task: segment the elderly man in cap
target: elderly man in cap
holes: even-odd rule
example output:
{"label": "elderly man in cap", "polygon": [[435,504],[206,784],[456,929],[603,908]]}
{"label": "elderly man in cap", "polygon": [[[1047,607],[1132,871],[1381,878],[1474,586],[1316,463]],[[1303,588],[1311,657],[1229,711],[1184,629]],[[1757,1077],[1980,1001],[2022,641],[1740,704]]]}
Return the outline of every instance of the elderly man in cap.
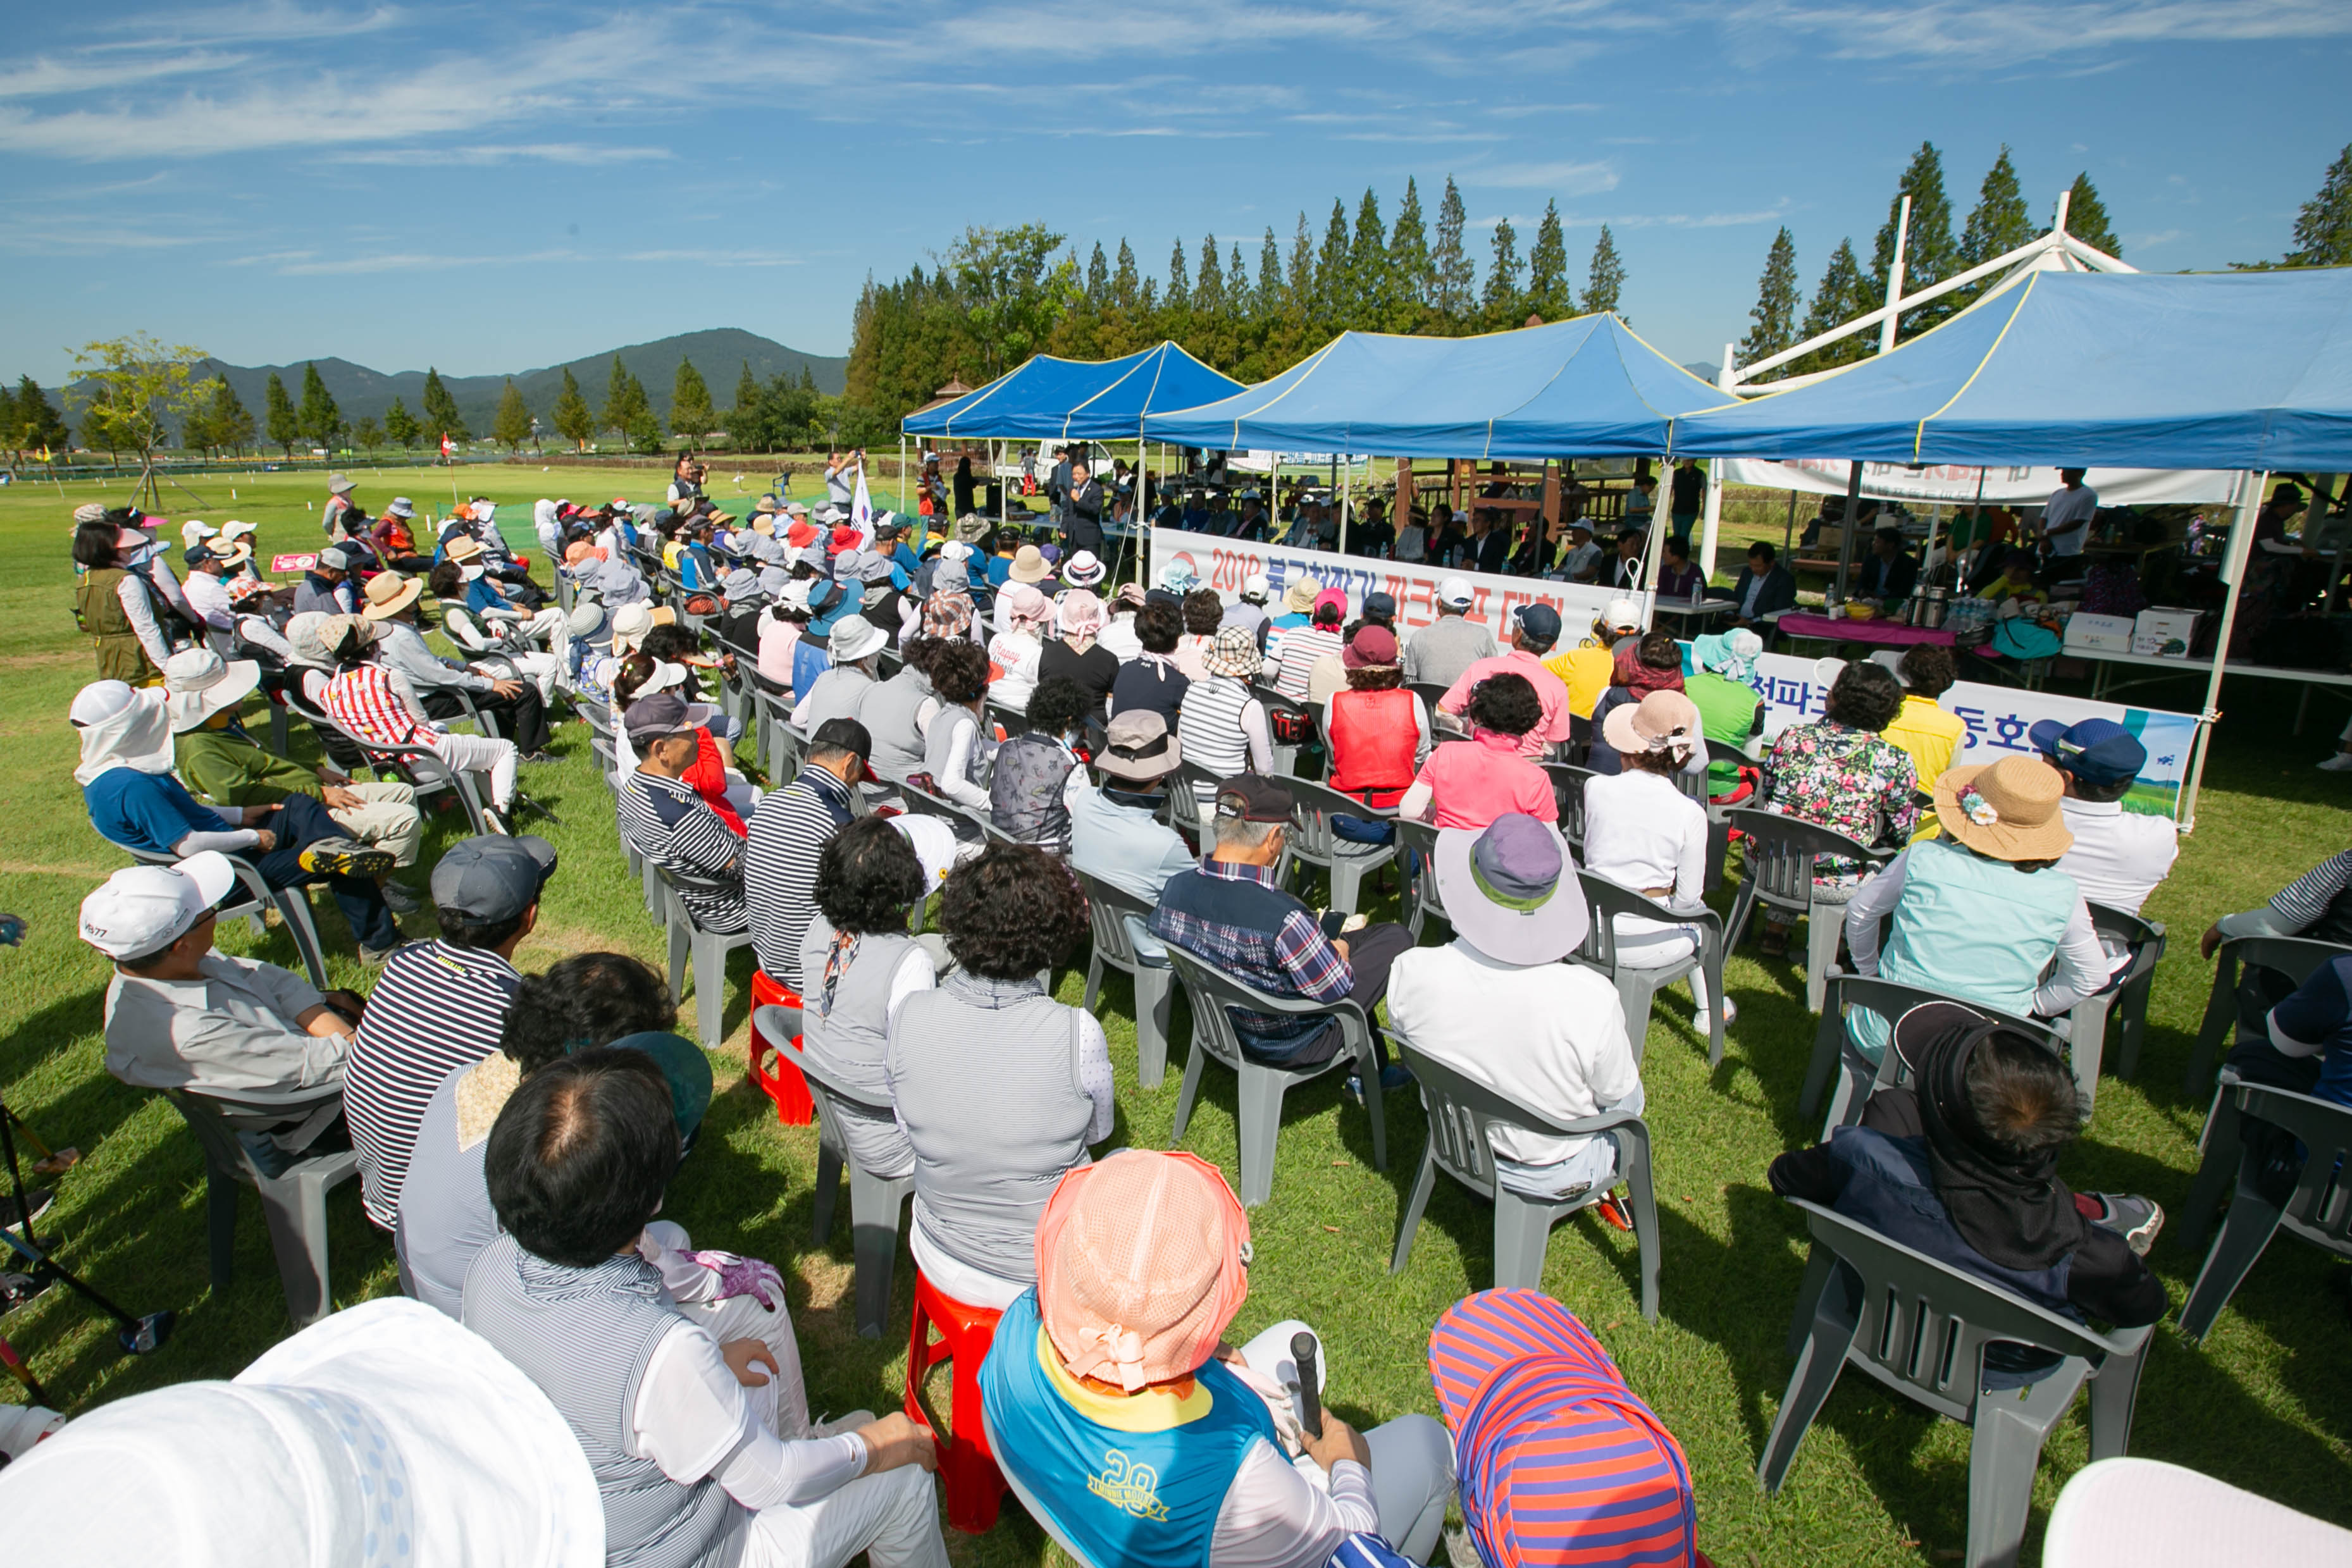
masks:
{"label": "elderly man in cap", "polygon": [[372,1223],[396,1231],[401,1192],[425,1112],[439,1084],[452,1071],[477,1063],[498,1049],[521,977],[511,959],[536,923],[541,897],[559,861],[553,846],[540,837],[474,837],[452,845],[436,864],[429,884],[442,935],[436,940],[410,944],[393,956],[377,984],[345,1069],[344,1107],[361,1168],[363,1207]]}
{"label": "elderly man in cap", "polygon": [[1440,713],[1460,720],[1476,686],[1491,675],[1508,673],[1523,676],[1533,688],[1543,711],[1540,723],[1520,738],[1520,755],[1538,759],[1568,741],[1571,732],[1571,713],[1568,688],[1544,663],[1560,635],[1561,621],[1557,610],[1540,602],[1517,605],[1511,611],[1512,644],[1510,652],[1475,660],[1454,680],[1438,704]]}
{"label": "elderly man in cap", "polygon": [[[203,852],[173,867],[142,865],[117,871],[80,905],[79,937],[114,965],[105,1000],[106,1066],[122,1082],[148,1088],[285,1094],[340,1085],[363,1003],[347,990],[322,994],[291,970],[215,952],[215,906],[237,886],[234,865],[219,852]],[[267,1165],[278,1151],[297,1152],[334,1118],[314,1118],[290,1144],[250,1134],[247,1140]]]}
{"label": "elderly man in cap", "polygon": [[1466,579],[1451,575],[1439,582],[1435,594],[1435,620],[1407,638],[1402,652],[1402,665],[1407,685],[1442,685],[1450,688],[1475,662],[1499,656],[1503,652],[1486,620],[1469,614],[1476,594]]}
{"label": "elderly man in cap", "polygon": [[539,608],[521,601],[513,588],[500,585],[497,560],[481,539],[468,535],[457,535],[445,541],[444,559],[459,567],[464,585],[463,601],[467,609],[481,622],[509,627],[550,652],[564,669],[569,669],[571,635],[566,612],[552,606]]}
{"label": "elderly man in cap", "polygon": [[[1397,924],[1369,925],[1342,936],[1343,916],[1336,911],[1318,917],[1276,882],[1295,806],[1290,789],[1272,776],[1244,774],[1218,782],[1213,799],[1213,846],[1199,866],[1167,880],[1148,927],[1151,935],[1268,994],[1328,1002],[1349,997],[1370,1017],[1386,993],[1393,960],[1413,946],[1410,931]],[[1236,1011],[1233,1020],[1244,1050],[1267,1064],[1303,1068],[1329,1061],[1341,1045],[1337,1019]],[[1411,1080],[1401,1065],[1389,1063],[1386,1040],[1376,1021],[1370,1030],[1384,1090],[1401,1088]]]}
{"label": "elderly man in cap", "polygon": [[460,716],[465,710],[455,693],[467,692],[476,707],[501,719],[523,762],[551,762],[549,728],[540,692],[529,682],[491,674],[435,654],[424,641],[417,607],[425,583],[386,571],[368,580],[362,617],[375,628],[378,662],[407,680],[429,716],[441,721]]}
{"label": "elderly man in cap", "polygon": [[254,589],[247,586],[232,587],[231,580],[252,559],[250,548],[240,543],[230,545],[217,539],[190,547],[183,556],[189,573],[183,588],[192,612],[210,632],[234,632],[236,601],[250,596]]}
{"label": "elderly man in cap", "polygon": [[814,890],[823,848],[855,815],[852,792],[866,775],[873,744],[866,729],[854,719],[835,719],[822,726],[813,734],[806,761],[795,779],[764,795],[748,824],[742,876],[749,920],[762,973],[796,990],[802,988],[801,947],[816,910]]}
{"label": "elderly man in cap", "polygon": [[[1119,713],[1108,722],[1104,747],[1092,760],[1102,783],[1076,785],[1070,797],[1071,834],[1068,859],[1073,867],[1150,904],[1156,904],[1170,878],[1194,869],[1197,859],[1181,837],[1157,816],[1169,782],[1184,759],[1181,747],[1162,715],[1147,707]],[[1164,962],[1164,946],[1136,918],[1129,916],[1130,938],[1139,956],[1151,962]]]}
{"label": "elderly man in cap", "polygon": [[2123,804],[2148,758],[2145,746],[2130,730],[2110,719],[2093,717],[2068,727],[2056,720],[2039,721],[2029,731],[2030,743],[2063,777],[2063,819],[2074,840],[2055,868],[2074,878],[2087,901],[2135,915],[2172,868],[2179,852],[2178,829],[2170,815],[2127,810]]}
{"label": "elderly man in cap", "polygon": [[1559,580],[1583,583],[1593,582],[1599,572],[1602,552],[1593,539],[1593,530],[1590,522],[1581,517],[1571,519],[1567,526],[1568,543],[1555,568],[1548,575]]}
{"label": "elderly man in cap", "polygon": [[165,692],[107,680],[83,688],[71,706],[70,721],[79,733],[81,760],[75,772],[93,826],[110,841],[147,853],[182,857],[209,850],[245,854],[273,889],[324,879],[352,929],[363,962],[379,963],[400,938],[398,928],[375,880],[392,867],[391,853],[356,842],[331,819],[321,802],[307,795],[290,794],[277,804],[231,807],[221,812],[199,804],[170,772],[173,759],[170,714]]}
{"label": "elderly man in cap", "polygon": [[686,880],[677,888],[678,896],[704,931],[732,935],[748,929],[743,890],[743,841],[683,778],[700,750],[694,713],[677,690],[663,690],[631,704],[625,719],[626,732],[639,757],[638,768],[623,781],[618,810],[622,832],[637,852]]}
{"label": "elderly man in cap", "polygon": [[[312,768],[268,752],[247,734],[238,720],[239,706],[258,684],[259,665],[252,661],[226,662],[209,648],[184,650],[166,664],[164,686],[177,769],[191,791],[215,807],[239,808],[277,805],[294,794],[318,799],[336,823],[354,841],[387,851],[396,869],[415,864],[423,830],[413,787],[397,781],[358,783],[325,761]],[[385,881],[381,883],[385,903],[398,915],[417,913],[423,904],[401,883]]]}
{"label": "elderly man in cap", "polygon": [[[1260,1568],[1322,1568],[1353,1533],[1379,1533],[1414,1563],[1435,1549],[1453,1484],[1450,1444],[1436,1421],[1411,1413],[1361,1435],[1323,1404],[1318,1432],[1305,1431],[1294,1338],[1312,1332],[1294,1320],[1273,1324],[1236,1350],[1223,1337],[1248,1295],[1249,1219],[1218,1169],[1187,1154],[1124,1150],[1064,1175],[1037,1225],[1035,1284],[1004,1310],[980,1375],[982,1403],[998,1461],[1090,1563],[1246,1563]],[[1318,1401],[1326,1356],[1316,1356]]]}
{"label": "elderly man in cap", "polygon": [[1640,635],[1643,617],[1638,601],[1622,598],[1611,601],[1591,624],[1591,633],[1574,647],[1556,653],[1544,662],[1545,667],[1559,679],[1569,693],[1570,713],[1578,717],[1591,717],[1594,706],[1612,683],[1615,669],[1614,645],[1623,638]]}
{"label": "elderly man in cap", "polygon": [[[1612,983],[1594,968],[1562,962],[1588,936],[1588,909],[1565,844],[1553,826],[1521,813],[1506,813],[1483,829],[1447,829],[1438,834],[1435,873],[1455,940],[1442,947],[1415,947],[1392,966],[1388,998],[1390,1023],[1402,1040],[1503,1097],[1558,1123],[1610,1111],[1641,1112],[1643,1101],[1639,1070]],[[1545,1199],[1607,1192],[1619,1169],[1618,1150],[1609,1134],[1567,1137],[1499,1128],[1492,1134],[1498,1176],[1513,1191]]]}
{"label": "elderly man in cap", "polygon": [[347,547],[335,544],[318,551],[312,567],[305,570],[303,580],[296,587],[293,603],[295,613],[353,614],[358,612],[358,601],[351,580],[352,560]]}

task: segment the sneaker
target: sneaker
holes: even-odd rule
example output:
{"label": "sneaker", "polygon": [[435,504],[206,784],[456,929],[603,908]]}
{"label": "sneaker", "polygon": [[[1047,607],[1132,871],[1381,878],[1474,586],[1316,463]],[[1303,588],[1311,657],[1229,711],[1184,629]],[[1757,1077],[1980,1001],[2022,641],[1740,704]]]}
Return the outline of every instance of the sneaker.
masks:
{"label": "sneaker", "polygon": [[[1384,1094],[1399,1092],[1416,1082],[1410,1069],[1401,1062],[1391,1062],[1381,1071],[1381,1082]],[[1362,1085],[1360,1074],[1350,1073],[1344,1082],[1344,1092],[1353,1101],[1360,1104],[1363,1100]]]}
{"label": "sneaker", "polygon": [[27,1188],[25,1197],[25,1205],[21,1207],[13,1192],[0,1194],[0,1228],[17,1229],[29,1219],[37,1220],[53,1206],[54,1193],[49,1188]]}
{"label": "sneaker", "polygon": [[2331,772],[2344,772],[2352,771],[2352,751],[2341,751],[2316,765],[2318,770]]}
{"label": "sneaker", "polygon": [[358,947],[358,956],[362,965],[371,967],[381,967],[396,950],[401,944],[396,944],[382,948],[372,948],[362,945]]}
{"label": "sneaker", "polygon": [[[1711,1009],[1697,1009],[1693,1016],[1692,1026],[1695,1032],[1701,1034],[1711,1034],[1713,1026]],[[1727,1028],[1735,1023],[1738,1015],[1736,1002],[1727,997],[1723,1004],[1723,1021]]]}
{"label": "sneaker", "polygon": [[2160,1232],[2165,1218],[2162,1208],[2152,1200],[2133,1195],[2085,1194],[2102,1206],[2104,1212],[2095,1222],[2121,1235],[2135,1254],[2146,1257]]}
{"label": "sneaker", "polygon": [[397,882],[387,881],[380,884],[380,892],[386,905],[396,915],[414,915],[422,911],[424,903],[415,891]]}
{"label": "sneaker", "polygon": [[557,755],[550,751],[543,750],[537,752],[519,755],[520,763],[535,765],[554,763],[562,760]]}
{"label": "sneaker", "polygon": [[320,840],[301,851],[297,862],[304,872],[316,875],[344,875],[373,879],[392,870],[394,857],[387,851],[369,847],[349,839]]}

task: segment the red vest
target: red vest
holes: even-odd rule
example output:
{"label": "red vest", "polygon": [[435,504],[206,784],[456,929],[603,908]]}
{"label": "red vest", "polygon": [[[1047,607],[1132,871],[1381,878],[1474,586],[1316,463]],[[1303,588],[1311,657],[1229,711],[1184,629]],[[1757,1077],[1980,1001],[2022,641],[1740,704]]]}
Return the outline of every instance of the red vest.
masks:
{"label": "red vest", "polygon": [[1420,733],[1414,709],[1419,699],[1410,691],[1395,688],[1378,691],[1341,690],[1331,696],[1328,707],[1333,762],[1330,788],[1366,798],[1372,807],[1393,806],[1413,781]]}

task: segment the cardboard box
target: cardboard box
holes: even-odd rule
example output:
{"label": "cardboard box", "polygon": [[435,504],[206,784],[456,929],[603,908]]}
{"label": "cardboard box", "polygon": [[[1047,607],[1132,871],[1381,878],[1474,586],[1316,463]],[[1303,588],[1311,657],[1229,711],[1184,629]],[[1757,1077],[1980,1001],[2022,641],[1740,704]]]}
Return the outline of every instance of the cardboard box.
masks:
{"label": "cardboard box", "polygon": [[2068,620],[2063,645],[2070,652],[2098,653],[2126,653],[2132,651],[2136,629],[2135,619],[2128,617],[2076,612]]}
{"label": "cardboard box", "polygon": [[2135,654],[2188,659],[2201,612],[2172,609],[2153,609],[2141,612],[2136,619],[2130,648]]}

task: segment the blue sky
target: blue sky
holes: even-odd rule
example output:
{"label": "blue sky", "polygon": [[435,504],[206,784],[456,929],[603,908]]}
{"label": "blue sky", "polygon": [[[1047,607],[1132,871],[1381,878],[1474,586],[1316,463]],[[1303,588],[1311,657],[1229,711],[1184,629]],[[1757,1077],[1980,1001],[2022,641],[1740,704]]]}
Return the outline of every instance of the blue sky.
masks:
{"label": "blue sky", "polygon": [[738,325],[814,352],[845,352],[858,285],[925,261],[967,225],[1047,221],[1086,248],[1127,235],[1149,271],[1208,232],[1253,258],[1268,223],[1286,245],[1301,207],[1318,235],[1332,198],[1376,188],[1387,215],[1413,174],[1430,214],[1451,172],[1480,231],[1508,215],[1527,246],[1547,200],[1558,200],[1578,280],[1599,223],[1612,224],[1631,275],[1623,303],[1636,328],[1677,359],[1712,361],[1741,331],[1774,226],[1790,226],[1808,288],[1842,235],[1867,253],[1899,171],[1923,138],[1943,149],[1958,225],[2000,143],[2010,143],[2037,216],[2079,170],[2090,172],[2137,266],[2204,269],[2284,251],[2294,212],[2351,134],[2352,5],[2342,0],[1927,0],[1902,6],[1855,0],[1349,0],[1322,6],[1217,0],[912,0],[601,9],[518,1],[482,5],[259,3],[219,8],[86,2],[13,8],[0,68],[0,372],[59,379],[71,344],[139,329],[247,364],[337,353],[383,370],[516,371],[684,329]]}

